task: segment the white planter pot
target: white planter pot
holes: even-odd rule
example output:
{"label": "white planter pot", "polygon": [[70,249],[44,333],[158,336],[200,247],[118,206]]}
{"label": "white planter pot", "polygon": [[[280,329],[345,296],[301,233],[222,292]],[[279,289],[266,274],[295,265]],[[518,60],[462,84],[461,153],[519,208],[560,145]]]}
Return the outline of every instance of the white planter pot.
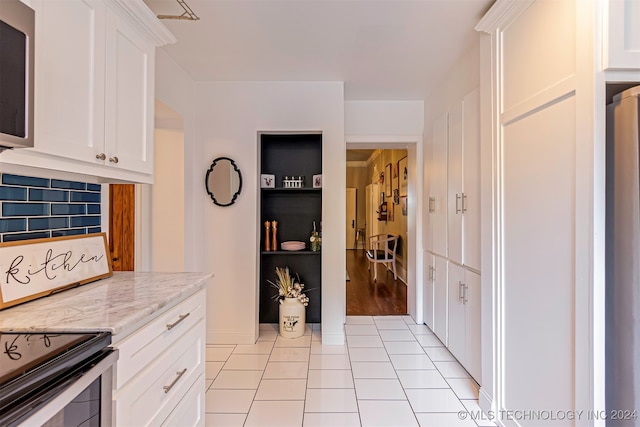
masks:
{"label": "white planter pot", "polygon": [[305,331],[305,306],[296,298],[284,298],[283,302],[279,305],[279,331],[281,336],[285,338],[297,338],[303,336]]}

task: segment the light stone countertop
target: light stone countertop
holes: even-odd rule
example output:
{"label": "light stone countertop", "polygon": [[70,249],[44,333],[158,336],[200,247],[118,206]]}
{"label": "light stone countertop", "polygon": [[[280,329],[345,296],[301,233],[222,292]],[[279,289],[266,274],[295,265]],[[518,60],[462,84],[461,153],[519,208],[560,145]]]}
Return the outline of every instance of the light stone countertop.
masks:
{"label": "light stone countertop", "polygon": [[108,331],[115,335],[142,321],[165,307],[174,305],[204,288],[213,274],[209,273],[165,273],[143,272],[114,272],[112,277],[107,278],[69,290],[12,307],[0,311],[0,331],[7,332],[79,332]]}

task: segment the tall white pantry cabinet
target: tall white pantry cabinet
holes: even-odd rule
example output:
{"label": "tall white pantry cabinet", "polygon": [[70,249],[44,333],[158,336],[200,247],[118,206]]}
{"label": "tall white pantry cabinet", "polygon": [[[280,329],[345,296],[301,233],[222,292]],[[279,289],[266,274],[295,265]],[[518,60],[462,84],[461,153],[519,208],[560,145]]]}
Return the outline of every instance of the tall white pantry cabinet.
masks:
{"label": "tall white pantry cabinet", "polygon": [[425,259],[425,292],[424,296],[425,322],[476,380],[480,382],[481,370],[480,337],[480,131],[480,102],[479,89],[475,89],[454,104],[447,112],[434,120],[430,147],[431,155],[427,170],[429,175],[427,231]]}
{"label": "tall white pantry cabinet", "polygon": [[[604,426],[610,410],[636,408],[605,408],[605,186],[606,156],[605,115],[607,83],[634,84],[640,83],[640,3],[636,0],[498,0],[475,28],[481,32],[481,75],[482,243],[482,384],[479,401],[481,408],[499,413],[516,410],[549,411],[577,415],[548,425],[579,426]],[[500,426],[534,426],[537,420],[500,420]],[[636,420],[618,425],[640,425]]]}

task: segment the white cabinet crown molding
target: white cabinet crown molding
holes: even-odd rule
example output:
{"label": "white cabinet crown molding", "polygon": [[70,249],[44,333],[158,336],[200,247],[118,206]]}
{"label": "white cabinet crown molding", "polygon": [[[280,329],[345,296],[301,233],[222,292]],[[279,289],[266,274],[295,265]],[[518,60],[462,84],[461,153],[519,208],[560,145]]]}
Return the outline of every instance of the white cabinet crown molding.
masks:
{"label": "white cabinet crown molding", "polygon": [[477,31],[489,34],[493,33],[498,28],[504,27],[515,17],[516,17],[536,1],[534,0],[497,0],[491,8],[486,13],[476,26],[474,29]]}
{"label": "white cabinet crown molding", "polygon": [[142,0],[108,0],[107,4],[113,9],[120,12],[119,14],[138,30],[142,31],[143,35],[155,44],[156,48],[169,44],[174,44],[177,40],[175,37],[157,17],[146,5]]}

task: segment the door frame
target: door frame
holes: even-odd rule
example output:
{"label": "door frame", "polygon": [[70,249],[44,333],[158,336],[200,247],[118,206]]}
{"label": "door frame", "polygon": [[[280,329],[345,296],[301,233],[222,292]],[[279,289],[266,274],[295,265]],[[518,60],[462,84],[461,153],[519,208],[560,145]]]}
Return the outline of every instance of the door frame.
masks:
{"label": "door frame", "polygon": [[[407,256],[409,268],[407,270],[407,310],[416,323],[420,324],[424,323],[423,290],[423,255],[422,236],[423,230],[422,199],[424,182],[423,135],[392,136],[350,135],[345,137],[346,149],[406,149],[408,154],[409,179],[408,190],[408,202],[407,235],[415,237],[408,241],[408,252]],[[346,181],[343,186],[346,188]]]}

